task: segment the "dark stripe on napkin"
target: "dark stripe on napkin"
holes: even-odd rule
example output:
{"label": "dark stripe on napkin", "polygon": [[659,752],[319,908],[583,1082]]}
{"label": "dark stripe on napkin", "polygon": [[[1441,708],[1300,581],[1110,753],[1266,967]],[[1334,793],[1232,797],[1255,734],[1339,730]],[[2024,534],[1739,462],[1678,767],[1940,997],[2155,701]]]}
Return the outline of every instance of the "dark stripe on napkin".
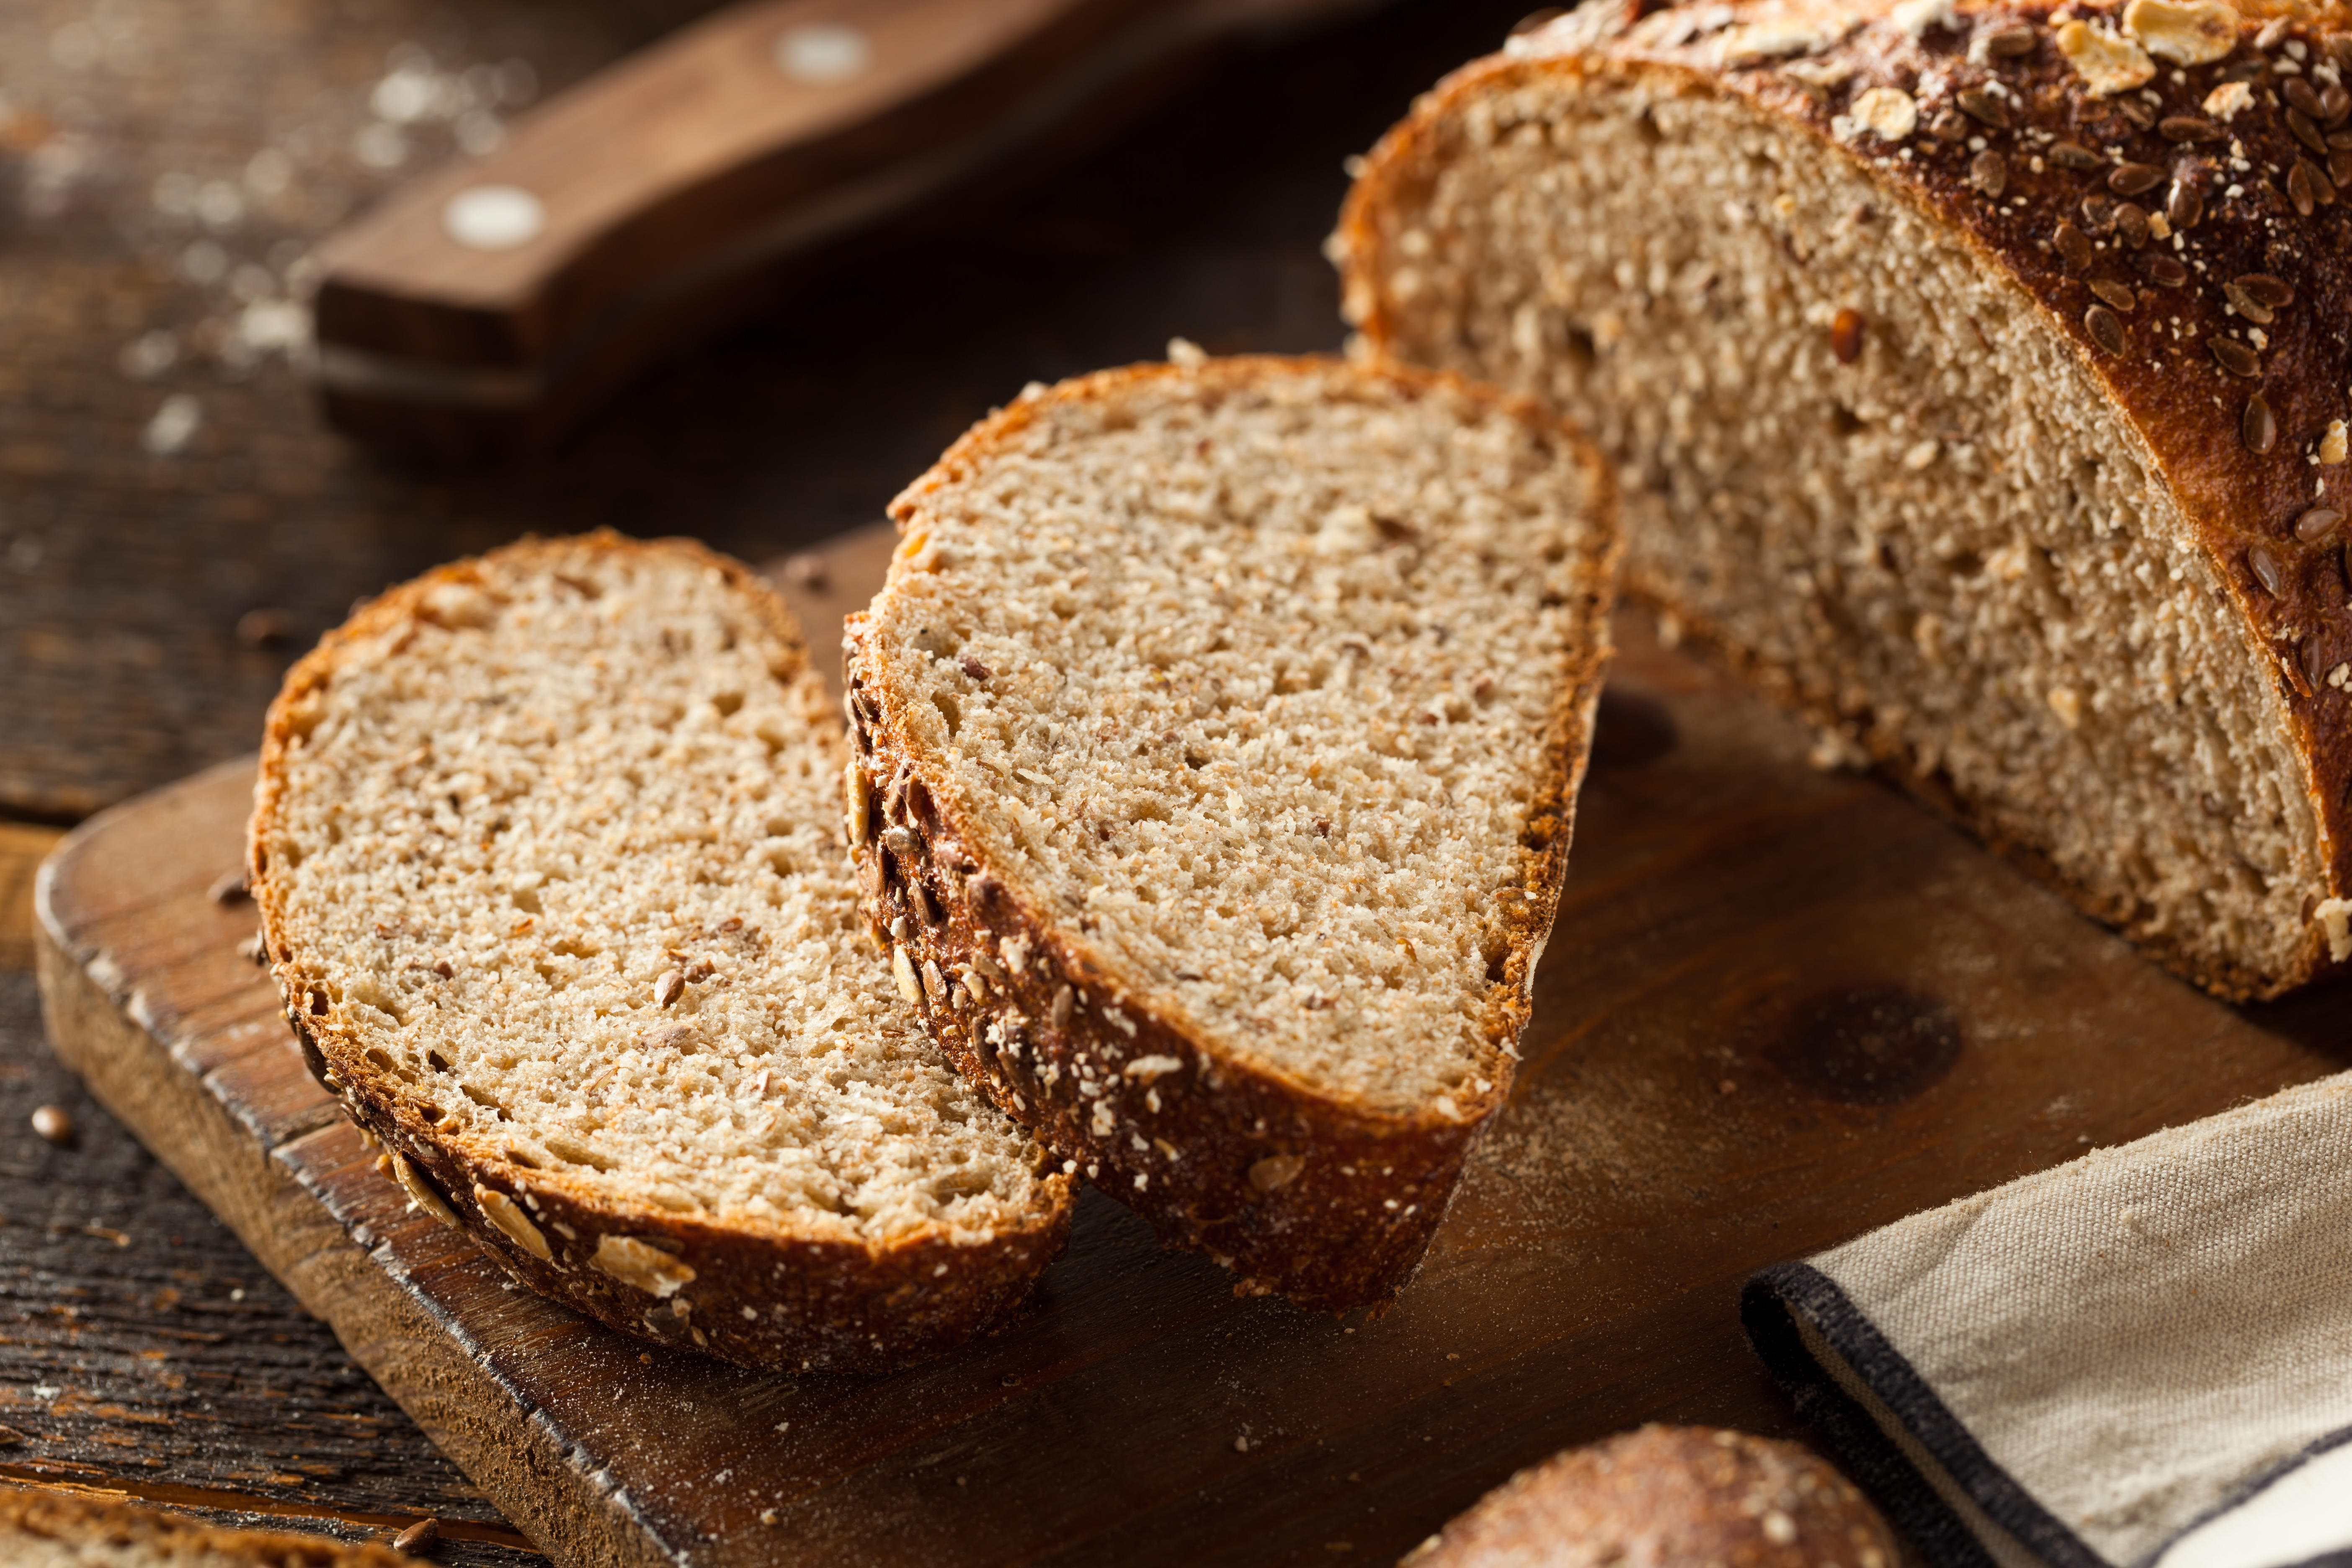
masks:
{"label": "dark stripe on napkin", "polygon": [[1936,1568],[1995,1568],[1992,1558],[1861,1403],[1853,1399],[1804,1344],[1795,1321],[1800,1315],[1989,1518],[2055,1568],[2114,1568],[2039,1504],[1990,1458],[1904,1356],[1886,1341],[1832,1279],[1801,1262],[1778,1265],[1753,1275],[1742,1293],[1741,1318],[1756,1352],[1804,1417],[1835,1447],[1840,1463]]}

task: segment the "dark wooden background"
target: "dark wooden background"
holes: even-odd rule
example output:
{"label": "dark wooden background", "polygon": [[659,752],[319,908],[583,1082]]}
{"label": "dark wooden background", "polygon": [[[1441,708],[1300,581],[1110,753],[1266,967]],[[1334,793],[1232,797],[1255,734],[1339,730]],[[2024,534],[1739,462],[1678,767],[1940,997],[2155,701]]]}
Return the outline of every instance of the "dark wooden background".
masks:
{"label": "dark wooden background", "polygon": [[[427,1513],[499,1531],[497,1515],[212,1217],[79,1092],[44,1048],[26,934],[30,869],[58,826],[249,748],[284,666],[361,596],[439,561],[536,530],[688,533],[758,560],[867,521],[966,425],[1026,383],[1157,354],[1179,332],[1218,351],[1337,348],[1337,288],[1318,249],[1346,184],[1341,167],[1446,68],[1496,45],[1526,0],[1410,0],[1189,78],[1136,122],[1035,163],[1018,184],[940,206],[871,242],[725,340],[688,347],[542,456],[494,472],[431,473],[383,463],[320,427],[284,348],[304,247],[402,175],[703,7],[658,0],[0,0],[0,1476],[89,1486],[359,1535]],[[68,1106],[79,1136],[54,1149],[28,1131],[33,1108]],[[523,1551],[458,1541],[445,1562],[530,1562]],[[404,123],[385,78],[401,71],[428,111]]]}

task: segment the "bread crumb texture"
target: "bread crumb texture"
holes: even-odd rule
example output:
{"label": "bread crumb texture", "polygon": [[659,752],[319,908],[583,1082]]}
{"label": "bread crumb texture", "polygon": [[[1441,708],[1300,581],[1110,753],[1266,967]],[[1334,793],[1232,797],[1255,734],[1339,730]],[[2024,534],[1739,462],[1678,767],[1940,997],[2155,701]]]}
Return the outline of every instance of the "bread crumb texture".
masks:
{"label": "bread crumb texture", "polygon": [[[2331,472],[2299,456],[2342,411],[2339,376],[2293,384],[2282,371],[2253,395],[2227,365],[2251,317],[2226,282],[2266,321],[2293,289],[2261,268],[2293,259],[2285,198],[2257,226],[2236,203],[2258,180],[2220,132],[2171,102],[2086,98],[2032,16],[1960,14],[1906,40],[1862,6],[1780,65],[1708,64],[1707,12],[1683,5],[1591,47],[1563,21],[1521,52],[1465,70],[1382,145],[1334,247],[1349,271],[1349,310],[1387,353],[1534,394],[1584,424],[1618,468],[1631,539],[1627,584],[1991,838],[2052,872],[2084,907],[2224,994],[2269,994],[2305,977],[2321,946],[2309,907],[2331,884],[2303,729],[2286,693],[2316,691],[2336,656],[2293,589],[2309,557],[2315,604],[2341,604],[2333,503],[2290,503],[2296,542],[2243,542],[2253,480],[2206,495],[2199,470]],[[2252,43],[2221,70],[2273,80]],[[1606,57],[1675,45],[1692,64]],[[2334,120],[2352,103],[2315,53]],[[2172,216],[2119,205],[2108,191],[2137,191]],[[2154,37],[2163,8],[2143,0],[2133,21]],[[2270,331],[2281,345],[2297,319],[2283,308]]]}
{"label": "bread crumb texture", "polygon": [[0,1558],[15,1568],[423,1568],[421,1561],[376,1543],[348,1544],[322,1535],[226,1529],[179,1513],[34,1487],[0,1486]]}
{"label": "bread crumb texture", "polygon": [[1726,1568],[1894,1568],[1904,1560],[1889,1528],[1870,1503],[1835,1469],[1799,1446],[1730,1431],[1653,1425],[1556,1456],[1509,1479],[1406,1557],[1400,1568],[1618,1568],[1622,1565],[1719,1564]]}
{"label": "bread crumb texture", "polygon": [[1190,358],[1168,369],[1114,373],[1028,397],[969,438],[897,504],[905,537],[864,646],[893,723],[984,862],[1124,995],[1229,1058],[1379,1115],[1473,1117],[1500,1099],[1527,976],[1512,974],[1510,1006],[1496,1005],[1514,944],[1539,947],[1549,922],[1585,716],[1564,710],[1601,655],[1615,531],[1605,483],[1559,425],[1440,379],[1374,375],[1332,362]]}
{"label": "bread crumb texture", "polygon": [[520,1184],[520,1202],[488,1185],[468,1194],[482,1216],[534,1259],[577,1259],[651,1301],[673,1298],[697,1273],[660,1236],[572,1236],[551,1225],[538,1195],[552,1192],[616,1217],[666,1215],[754,1236],[877,1251],[921,1237],[970,1247],[1059,1220],[1066,1192],[1034,1173],[1034,1148],[930,1051],[862,932],[838,825],[843,745],[835,718],[779,608],[738,569],[688,545],[637,545],[607,537],[522,545],[436,574],[368,608],[289,679],[257,821],[254,863],[286,992],[332,1059],[411,1128]]}

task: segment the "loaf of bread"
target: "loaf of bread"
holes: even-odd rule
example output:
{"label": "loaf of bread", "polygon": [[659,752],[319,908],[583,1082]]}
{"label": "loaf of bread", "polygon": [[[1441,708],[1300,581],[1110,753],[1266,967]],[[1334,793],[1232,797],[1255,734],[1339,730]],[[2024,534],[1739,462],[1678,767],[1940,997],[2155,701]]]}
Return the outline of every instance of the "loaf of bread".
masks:
{"label": "loaf of bread", "polygon": [[973,1084],[1173,1243],[1207,1251],[1243,1277],[1240,1287],[1337,1310],[1391,1296],[1421,1260],[1475,1137],[1506,1100],[1535,967],[1554,916],[1604,656],[1618,536],[1609,483],[1581,442],[1558,422],[1448,378],[1269,358],[1206,362],[1180,349],[1180,363],[1111,372],[1030,393],[971,432],[892,506],[903,537],[871,614],[851,618],[846,657],[856,758],[846,777],[848,832],[900,992]]}
{"label": "loaf of bread", "polygon": [[14,1568],[425,1568],[419,1560],[377,1543],[347,1544],[321,1535],[218,1528],[184,1514],[47,1489],[0,1484],[0,1561]]}
{"label": "loaf of bread", "polygon": [[1798,1445],[1762,1439],[1737,1432],[1653,1425],[1556,1456],[1509,1479],[1406,1557],[1400,1568],[1684,1568],[1708,1563],[1725,1568],[1895,1568],[1902,1560],[1892,1531],[1870,1503],[1837,1471]]}
{"label": "loaf of bread", "polygon": [[1445,79],[1370,155],[1334,240],[1349,315],[1376,352],[1533,393],[1585,424],[1617,468],[1630,529],[1627,588],[1923,796],[1954,814],[2180,973],[2226,997],[2270,997],[2352,959],[2352,616],[2346,613],[2352,321],[2352,47],[2342,6],[2179,1],[1738,0],[1724,5],[1594,0]]}
{"label": "loaf of bread", "polygon": [[955,1342],[1009,1312],[1064,1243],[1074,1184],[937,1058],[863,932],[837,806],[845,752],[840,721],[780,603],[745,570],[686,542],[637,543],[608,535],[521,544],[437,571],[369,604],[292,669],[269,717],[249,842],[249,877],[272,966],[311,1068],[384,1149],[383,1167],[426,1213],[467,1229],[521,1281],[622,1330],[759,1367],[874,1369]]}

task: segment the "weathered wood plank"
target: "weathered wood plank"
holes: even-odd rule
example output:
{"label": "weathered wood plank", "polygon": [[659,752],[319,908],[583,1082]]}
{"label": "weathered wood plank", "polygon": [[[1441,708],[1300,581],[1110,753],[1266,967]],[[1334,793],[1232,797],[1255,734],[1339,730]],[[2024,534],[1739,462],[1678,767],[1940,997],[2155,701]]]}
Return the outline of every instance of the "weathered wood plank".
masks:
{"label": "weathered wood plank", "polygon": [[0,822],[0,971],[30,972],[34,963],[33,884],[38,865],[62,835],[59,829]]}
{"label": "weathered wood plank", "polygon": [[[457,1535],[519,1542],[499,1515],[247,1251],[51,1058],[44,1047],[32,975],[0,973],[0,1478],[82,1486],[192,1508],[225,1521],[318,1530],[347,1539],[370,1539],[433,1513],[448,1519]],[[32,1108],[61,1104],[77,1123],[69,1146],[47,1146],[26,1130]],[[532,1555],[459,1540],[441,1557],[454,1565],[521,1564]]]}

